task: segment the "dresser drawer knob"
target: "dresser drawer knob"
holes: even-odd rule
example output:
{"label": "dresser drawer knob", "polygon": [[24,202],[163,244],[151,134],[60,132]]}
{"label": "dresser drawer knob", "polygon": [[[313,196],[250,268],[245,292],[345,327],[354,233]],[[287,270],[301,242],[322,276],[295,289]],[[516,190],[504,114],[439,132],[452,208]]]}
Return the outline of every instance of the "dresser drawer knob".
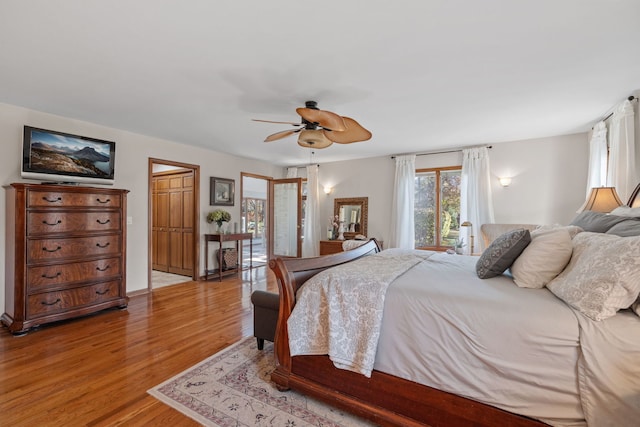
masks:
{"label": "dresser drawer knob", "polygon": [[104,295],[108,293],[109,292],[109,288],[105,289],[107,290],[101,291],[96,290],[96,294],[100,295]]}
{"label": "dresser drawer knob", "polygon": [[43,251],[51,253],[55,252],[62,249],[61,248],[60,246],[56,246],[58,247],[55,249],[48,249],[45,247],[41,248],[43,249]]}
{"label": "dresser drawer knob", "polygon": [[57,197],[57,198],[50,199],[45,196],[41,197],[47,202],[51,203],[55,203],[61,201],[62,199],[61,197]]}
{"label": "dresser drawer knob", "polygon": [[108,224],[110,221],[110,219],[108,219],[104,221],[102,221],[98,219],[97,222],[102,225]]}
{"label": "dresser drawer knob", "polygon": [[99,199],[96,199],[98,203],[105,204],[110,203],[110,199],[102,200],[98,198]]}
{"label": "dresser drawer knob", "polygon": [[42,274],[42,278],[50,279],[54,279],[60,276],[61,274],[61,272],[57,272],[55,275],[51,276],[45,275],[47,274]]}
{"label": "dresser drawer knob", "polygon": [[61,224],[62,221],[61,220],[57,220],[57,222],[53,223],[49,223],[45,220],[43,220],[42,223],[46,225],[53,226],[60,224]]}
{"label": "dresser drawer knob", "polygon": [[51,306],[61,302],[61,299],[59,298],[57,298],[56,301],[49,303],[45,301],[42,301],[41,303],[42,305]]}
{"label": "dresser drawer knob", "polygon": [[106,244],[102,244],[98,243],[95,245],[100,248],[106,248],[111,244],[108,242]]}
{"label": "dresser drawer knob", "polygon": [[108,264],[107,266],[103,268],[99,267],[96,267],[96,270],[99,271],[103,272],[108,270],[110,267]]}

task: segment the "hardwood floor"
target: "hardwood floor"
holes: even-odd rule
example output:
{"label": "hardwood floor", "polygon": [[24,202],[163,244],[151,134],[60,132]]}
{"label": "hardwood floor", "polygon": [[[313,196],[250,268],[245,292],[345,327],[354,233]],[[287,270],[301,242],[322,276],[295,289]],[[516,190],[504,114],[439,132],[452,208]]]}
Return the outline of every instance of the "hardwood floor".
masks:
{"label": "hardwood floor", "polygon": [[107,310],[94,315],[41,327],[24,336],[14,338],[4,326],[0,331],[0,426],[7,426],[198,426],[195,422],[147,394],[147,390],[241,339],[253,334],[251,291],[259,289],[277,291],[276,280],[267,266],[252,270],[252,281],[247,270],[240,276],[228,277],[222,281],[190,282],[157,289],[152,294],[132,296],[127,310]]}

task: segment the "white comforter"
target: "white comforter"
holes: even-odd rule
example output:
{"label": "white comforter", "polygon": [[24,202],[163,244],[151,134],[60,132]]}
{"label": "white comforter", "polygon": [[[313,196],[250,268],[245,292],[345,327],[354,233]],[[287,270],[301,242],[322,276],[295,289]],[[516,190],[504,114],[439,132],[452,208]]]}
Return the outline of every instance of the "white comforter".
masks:
{"label": "white comforter", "polygon": [[[375,360],[375,369],[476,400],[517,413],[540,419],[553,425],[583,425],[586,421],[593,426],[613,426],[636,425],[640,417],[640,317],[624,312],[602,322],[594,322],[580,315],[545,289],[520,289],[507,275],[481,281],[475,273],[475,258],[420,251],[387,250],[355,262],[366,263],[367,278],[375,276],[384,269],[385,259],[397,267],[401,258],[414,265],[402,274],[394,267],[378,285],[387,292],[375,300],[384,304],[384,315],[379,328],[379,339]],[[369,316],[371,306],[356,303],[341,291],[342,286],[335,281],[331,292],[326,292],[328,282],[318,279],[316,286],[326,291],[305,291],[310,281],[299,291],[297,303],[288,325],[300,346],[294,354],[327,354],[346,345],[347,365],[354,360],[359,371],[361,360],[370,358],[354,354],[356,348],[344,338],[359,335],[358,341],[366,341],[360,332],[333,334],[330,318],[338,312],[341,318],[347,317],[364,319],[366,328],[351,325],[351,331],[376,330],[374,323],[380,316]],[[308,333],[311,351],[305,353],[303,340]],[[317,339],[327,343],[325,351],[314,345]],[[319,310],[325,314],[309,318],[309,312]],[[351,278],[355,276],[354,263],[350,263]],[[315,295],[324,295],[315,302],[309,302]],[[351,295],[362,301],[357,290]],[[408,260],[421,257],[418,263]],[[336,358],[341,366],[345,360]],[[348,285],[357,284],[350,278]],[[391,285],[384,283],[395,278]]]}

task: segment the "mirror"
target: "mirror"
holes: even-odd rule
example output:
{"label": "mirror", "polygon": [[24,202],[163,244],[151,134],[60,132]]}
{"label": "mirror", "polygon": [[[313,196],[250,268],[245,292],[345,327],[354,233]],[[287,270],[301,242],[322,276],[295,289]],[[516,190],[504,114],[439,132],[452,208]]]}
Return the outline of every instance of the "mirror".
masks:
{"label": "mirror", "polygon": [[368,206],[368,197],[359,197],[355,198],[336,198],[334,201],[334,215],[339,216],[340,220],[344,221],[344,227],[345,231],[343,234],[346,239],[354,239],[356,235],[363,235],[368,237],[367,232]]}

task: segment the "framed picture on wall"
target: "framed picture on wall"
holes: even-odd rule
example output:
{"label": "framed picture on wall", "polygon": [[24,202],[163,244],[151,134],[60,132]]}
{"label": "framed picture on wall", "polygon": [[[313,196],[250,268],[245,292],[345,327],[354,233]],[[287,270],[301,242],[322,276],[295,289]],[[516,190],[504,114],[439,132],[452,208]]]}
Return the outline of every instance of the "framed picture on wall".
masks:
{"label": "framed picture on wall", "polygon": [[221,205],[232,206],[234,205],[235,191],[235,181],[231,179],[220,178],[216,177],[210,177],[210,205]]}

